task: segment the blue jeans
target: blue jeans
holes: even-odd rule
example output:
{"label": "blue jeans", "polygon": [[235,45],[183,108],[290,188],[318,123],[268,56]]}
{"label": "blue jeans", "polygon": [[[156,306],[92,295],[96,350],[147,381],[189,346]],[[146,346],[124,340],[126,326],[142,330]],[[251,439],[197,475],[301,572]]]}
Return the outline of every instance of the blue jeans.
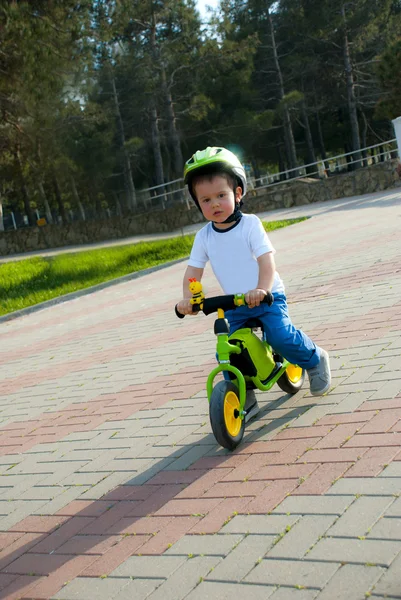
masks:
{"label": "blue jeans", "polygon": [[243,327],[245,322],[250,318],[258,318],[263,324],[266,340],[278,354],[287,359],[290,363],[295,364],[305,369],[309,369],[316,366],[319,362],[320,358],[318,349],[314,343],[303,331],[296,329],[292,323],[288,313],[288,308],[285,295],[281,293],[274,296],[274,304],[270,307],[266,304],[250,309],[246,306],[239,307],[234,310],[226,311],[225,315],[230,325],[230,334]]}

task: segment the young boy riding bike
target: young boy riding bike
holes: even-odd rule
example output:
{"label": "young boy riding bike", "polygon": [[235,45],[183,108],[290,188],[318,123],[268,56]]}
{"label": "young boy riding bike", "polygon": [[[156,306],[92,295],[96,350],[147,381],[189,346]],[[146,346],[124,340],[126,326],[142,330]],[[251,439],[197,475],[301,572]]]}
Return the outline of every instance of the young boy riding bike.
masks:
{"label": "young boy riding bike", "polygon": [[[290,362],[303,368],[308,372],[311,394],[315,396],[323,395],[330,390],[331,377],[328,353],[317,345],[302,331],[294,327],[288,313],[284,284],[275,268],[274,249],[259,218],[255,215],[242,213],[240,209],[247,187],[245,170],[237,157],[225,148],[209,147],[196,153],[185,163],[184,180],[193,199],[208,223],[196,235],[183,281],[183,298],[177,305],[178,311],[185,315],[192,314],[191,294],[188,288],[188,279],[193,278],[201,281],[205,266],[208,260],[217,279],[225,294],[245,293],[246,305],[225,313],[230,325],[231,333],[242,327],[251,316],[261,321],[268,341],[275,351]],[[253,390],[248,390],[245,408],[249,419],[257,414],[259,408]],[[269,290],[273,294],[274,302],[271,307],[261,302]]]}

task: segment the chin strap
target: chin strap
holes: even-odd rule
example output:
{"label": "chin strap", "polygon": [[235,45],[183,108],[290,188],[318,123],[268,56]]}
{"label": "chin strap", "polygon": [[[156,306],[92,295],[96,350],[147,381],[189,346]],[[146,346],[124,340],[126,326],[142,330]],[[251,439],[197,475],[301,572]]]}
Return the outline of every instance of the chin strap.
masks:
{"label": "chin strap", "polygon": [[242,200],[240,200],[240,202],[236,204],[234,211],[226,220],[221,223],[225,224],[239,221],[242,217],[242,213],[240,209],[240,208],[243,204]]}

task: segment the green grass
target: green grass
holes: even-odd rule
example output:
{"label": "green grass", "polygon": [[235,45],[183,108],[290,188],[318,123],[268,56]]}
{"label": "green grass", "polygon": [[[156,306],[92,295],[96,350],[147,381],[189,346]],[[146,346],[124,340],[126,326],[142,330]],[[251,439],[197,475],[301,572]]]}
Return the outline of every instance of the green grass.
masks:
{"label": "green grass", "polygon": [[308,217],[302,217],[298,218],[288,219],[276,221],[262,221],[265,230],[268,232],[278,229],[286,227],[290,225],[304,221],[310,218]]}
{"label": "green grass", "polygon": [[[191,235],[152,242],[147,242],[58,255],[51,257],[38,257],[0,264],[0,315],[4,315],[39,303],[138,271],[188,256],[195,236]],[[267,232],[304,220],[304,218],[263,223]]]}

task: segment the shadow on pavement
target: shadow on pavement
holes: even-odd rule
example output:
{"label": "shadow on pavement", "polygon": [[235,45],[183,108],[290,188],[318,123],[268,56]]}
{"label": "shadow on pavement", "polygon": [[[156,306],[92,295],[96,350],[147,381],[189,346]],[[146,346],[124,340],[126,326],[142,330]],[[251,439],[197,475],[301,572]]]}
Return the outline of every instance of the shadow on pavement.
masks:
{"label": "shadow on pavement", "polygon": [[[193,448],[200,446],[206,447],[207,456],[195,457],[192,463],[181,469],[171,471],[163,458],[146,470],[135,475],[125,483],[116,487],[97,499],[90,499],[92,487],[55,514],[29,516],[0,535],[0,598],[49,598],[56,594],[66,582],[78,576],[97,577],[108,576],[131,555],[160,555],[185,534],[202,533],[202,522],[214,511],[217,517],[217,531],[233,516],[236,502],[240,508],[256,496],[230,498],[232,504],[226,505],[224,496],[202,495],[222,478],[230,469],[252,455],[252,445],[269,434],[275,434],[285,424],[309,409],[313,404],[304,404],[289,411],[283,419],[273,420],[261,426],[260,430],[246,431],[242,444],[232,453],[218,447],[212,434],[207,434],[196,444],[183,445],[167,456],[171,463]],[[259,419],[250,422],[256,424],[286,403],[290,396],[286,395],[269,403],[261,410]],[[269,439],[266,443],[266,465],[269,463]]]}

